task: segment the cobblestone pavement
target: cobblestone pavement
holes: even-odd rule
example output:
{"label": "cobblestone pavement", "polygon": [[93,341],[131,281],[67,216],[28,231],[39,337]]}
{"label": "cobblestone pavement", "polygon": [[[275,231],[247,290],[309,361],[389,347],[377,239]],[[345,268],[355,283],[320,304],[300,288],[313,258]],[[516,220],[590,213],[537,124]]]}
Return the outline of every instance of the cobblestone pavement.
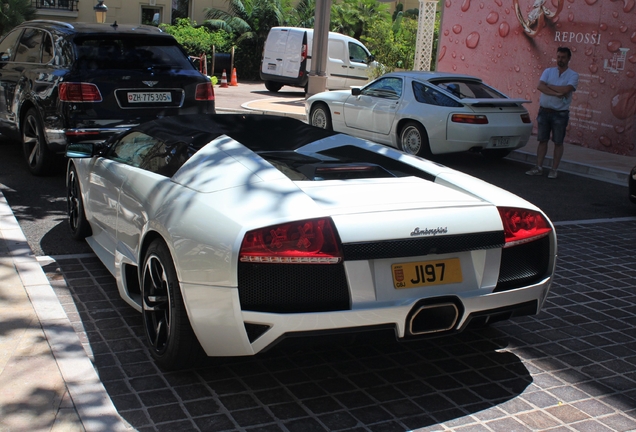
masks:
{"label": "cobblestone pavement", "polygon": [[256,357],[210,359],[204,367],[178,372],[160,372],[144,348],[140,315],[119,298],[113,278],[93,255],[59,257],[42,265],[120,414],[139,431],[199,430],[204,431],[403,431],[407,430],[500,431],[636,431],[636,220],[629,220],[557,225],[559,260],[555,281],[543,312],[535,317],[520,318],[450,337],[400,343],[380,335],[308,340],[290,340]]}

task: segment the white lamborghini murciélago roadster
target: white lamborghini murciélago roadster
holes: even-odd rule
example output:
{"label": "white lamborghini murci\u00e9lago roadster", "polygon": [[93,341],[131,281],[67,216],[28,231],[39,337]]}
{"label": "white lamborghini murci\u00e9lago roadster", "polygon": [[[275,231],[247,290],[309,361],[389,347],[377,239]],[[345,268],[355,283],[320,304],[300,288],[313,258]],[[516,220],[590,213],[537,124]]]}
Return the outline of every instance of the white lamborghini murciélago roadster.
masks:
{"label": "white lamborghini murci\u00e9lago roadster", "polygon": [[148,344],[157,363],[166,368],[189,367],[203,351],[210,356],[255,355],[288,335],[389,328],[401,339],[457,332],[471,326],[540,312],[555,273],[556,247],[555,229],[542,211],[530,203],[499,188],[433,162],[374,143],[310,126],[300,121],[283,117],[252,115],[203,115],[162,118],[133,128],[103,144],[73,144],[68,147],[68,209],[72,237],[86,240],[115,278],[122,298],[142,313]]}

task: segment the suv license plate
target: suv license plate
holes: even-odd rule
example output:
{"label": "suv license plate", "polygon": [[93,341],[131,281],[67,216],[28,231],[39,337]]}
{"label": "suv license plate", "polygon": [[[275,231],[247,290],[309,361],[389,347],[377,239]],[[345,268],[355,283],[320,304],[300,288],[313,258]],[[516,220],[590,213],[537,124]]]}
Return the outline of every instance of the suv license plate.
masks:
{"label": "suv license plate", "polygon": [[394,285],[395,289],[400,289],[421,287],[462,282],[462,275],[460,261],[459,257],[441,260],[418,262],[395,264],[391,266]]}
{"label": "suv license plate", "polygon": [[170,92],[128,92],[127,95],[129,103],[145,103],[168,102],[172,102]]}

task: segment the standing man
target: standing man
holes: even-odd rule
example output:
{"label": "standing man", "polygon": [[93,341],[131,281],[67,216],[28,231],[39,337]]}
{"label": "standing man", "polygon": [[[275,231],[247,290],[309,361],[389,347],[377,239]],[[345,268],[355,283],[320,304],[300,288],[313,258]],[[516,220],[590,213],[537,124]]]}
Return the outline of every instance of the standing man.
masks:
{"label": "standing man", "polygon": [[551,133],[554,144],[554,153],[552,167],[547,178],[557,178],[557,170],[564,151],[563,143],[569,118],[569,109],[572,99],[572,95],[578,86],[579,74],[568,67],[572,52],[566,47],[558,47],[557,52],[557,67],[547,68],[542,74],[537,89],[541,92],[539,112],[537,118],[538,127],[537,138],[539,142],[537,149],[537,166],[525,173],[534,176],[543,174],[543,162],[547,152],[548,144]]}

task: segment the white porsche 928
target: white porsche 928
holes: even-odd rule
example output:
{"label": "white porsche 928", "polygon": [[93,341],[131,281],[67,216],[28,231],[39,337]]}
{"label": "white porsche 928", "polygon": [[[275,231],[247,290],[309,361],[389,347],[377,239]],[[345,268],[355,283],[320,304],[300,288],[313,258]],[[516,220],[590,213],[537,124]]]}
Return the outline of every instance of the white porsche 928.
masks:
{"label": "white porsche 928", "polygon": [[554,275],[557,245],[554,227],[541,210],[517,196],[472,177],[424,159],[357,138],[317,128],[291,118],[254,115],[205,115],[162,118],[133,128],[103,144],[71,144],[68,149],[68,212],[72,237],[86,240],[115,278],[121,297],[142,314],[148,345],[157,363],[164,368],[188,368],[203,352],[209,356],[255,355],[287,336],[342,331],[392,329],[398,339],[455,333],[473,325],[483,325],[517,316],[538,314],[546,298]]}
{"label": "white porsche 928", "polygon": [[503,158],[513,150],[526,146],[532,131],[532,124],[528,111],[522,105],[532,101],[525,99],[512,99],[473,76],[441,72],[404,71],[385,74],[361,88],[354,87],[349,90],[327,91],[316,94],[306,99],[305,106],[308,120],[312,125],[370,140],[397,148],[407,153],[425,157],[441,154],[469,151],[478,151],[488,158]]}

